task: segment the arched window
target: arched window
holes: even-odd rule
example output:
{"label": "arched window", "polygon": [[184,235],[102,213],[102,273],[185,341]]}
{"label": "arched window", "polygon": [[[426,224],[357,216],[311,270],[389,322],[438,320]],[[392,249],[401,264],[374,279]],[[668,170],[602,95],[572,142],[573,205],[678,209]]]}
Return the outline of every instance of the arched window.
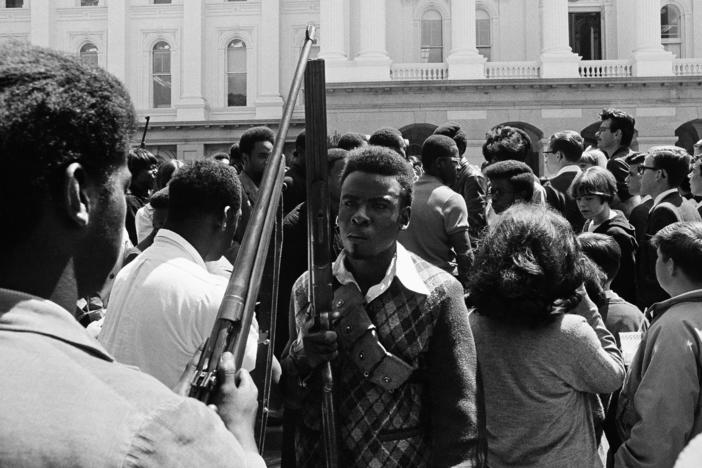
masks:
{"label": "arched window", "polygon": [[485,10],[477,9],[476,12],[476,46],[480,54],[487,58],[489,60],[491,60],[491,22],[489,14]]}
{"label": "arched window", "polygon": [[425,63],[439,63],[443,62],[443,41],[442,18],[440,14],[434,10],[428,10],[423,15],[421,21],[421,34],[420,57],[420,62]]}
{"label": "arched window", "polygon": [[680,58],[682,54],[681,25],[681,16],[679,8],[671,4],[661,7],[661,40],[663,45],[666,50],[672,52],[676,57]]}
{"label": "arched window", "polygon": [[152,72],[153,94],[153,108],[166,108],[171,106],[171,48],[169,44],[165,42],[159,42],[153,46],[152,55]]}
{"label": "arched window", "polygon": [[244,42],[236,38],[230,42],[227,48],[227,106],[231,107],[238,106],[247,106],[247,75],[246,46]]}
{"label": "arched window", "polygon": [[80,52],[80,59],[82,63],[87,65],[94,66],[98,66],[98,49],[94,44],[90,43],[86,43],[81,47]]}

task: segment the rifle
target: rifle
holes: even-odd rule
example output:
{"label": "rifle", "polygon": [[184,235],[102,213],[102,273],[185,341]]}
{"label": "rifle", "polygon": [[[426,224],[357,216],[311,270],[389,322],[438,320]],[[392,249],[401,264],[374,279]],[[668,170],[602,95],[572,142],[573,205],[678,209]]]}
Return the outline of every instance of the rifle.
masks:
{"label": "rifle", "polygon": [[[309,61],[305,75],[306,155],[307,214],[310,308],[312,315],[321,329],[330,330],[329,316],[332,306],[333,294],[330,243],[330,198],[328,180],[325,78],[324,60],[318,59]],[[321,367],[322,379],[322,422],[325,464],[327,468],[338,467],[337,435],[333,395],[333,376],[331,363],[327,362]]]}
{"label": "rifle", "polygon": [[146,121],[142,136],[141,142],[140,144],[140,148],[144,149],[145,147],[145,142],[148,129],[150,120],[150,116],[146,116],[145,119]]}
{"label": "rifle", "polygon": [[240,369],[244,357],[248,332],[253,318],[255,306],[275,218],[267,214],[275,212],[281,196],[285,166],[283,147],[297,97],[300,89],[305,68],[314,37],[315,27],[310,25],[307,29],[305,41],[283,111],[283,116],[277,134],[273,152],[263,174],[258,197],[253,207],[249,223],[246,228],[228,285],[209,338],[206,342],[191,385],[190,396],[206,403],[210,402],[217,383],[217,367],[223,353],[227,351],[233,352],[236,369]]}

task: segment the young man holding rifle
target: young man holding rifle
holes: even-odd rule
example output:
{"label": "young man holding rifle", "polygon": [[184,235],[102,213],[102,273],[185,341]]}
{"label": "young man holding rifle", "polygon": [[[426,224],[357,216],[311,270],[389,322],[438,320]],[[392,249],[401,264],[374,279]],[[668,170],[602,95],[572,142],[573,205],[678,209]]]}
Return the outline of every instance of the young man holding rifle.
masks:
{"label": "young man holding rifle", "polygon": [[389,149],[370,146],[352,152],[342,178],[338,224],[344,249],[332,266],[335,290],[331,313],[332,331],[318,331],[309,312],[308,273],[302,274],[293,288],[292,300],[297,336],[292,338],[283,361],[283,381],[288,407],[302,409],[298,427],[296,445],[298,466],[322,466],[321,379],[318,367],[331,360],[334,377],[334,398],[338,428],[339,466],[480,466],[481,454],[478,417],[483,402],[479,400],[476,354],[461,285],[448,273],[431,265],[405,249],[397,242],[398,233],[406,227],[410,218],[413,172],[410,164]]}
{"label": "young man holding rifle", "polygon": [[[4,223],[0,233],[0,363],[0,466],[110,466],[264,466],[253,439],[253,426],[256,410],[256,390],[246,370],[236,375],[231,354],[222,359],[216,412],[197,401],[180,396],[150,376],[117,363],[98,342],[92,339],[72,315],[78,296],[99,289],[118,257],[125,216],[125,194],[130,178],[126,157],[130,132],[134,130],[134,110],[123,84],[99,68],[85,68],[77,59],[19,42],[0,47],[0,162],[5,170],[0,173],[0,215]],[[189,385],[181,384],[183,394]],[[19,192],[23,203],[16,203]]]}

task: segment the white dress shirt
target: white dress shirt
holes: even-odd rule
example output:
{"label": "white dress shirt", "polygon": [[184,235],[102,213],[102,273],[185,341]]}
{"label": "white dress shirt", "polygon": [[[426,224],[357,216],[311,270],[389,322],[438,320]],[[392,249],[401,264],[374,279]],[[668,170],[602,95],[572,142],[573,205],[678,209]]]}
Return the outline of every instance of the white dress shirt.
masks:
{"label": "white dress shirt", "polygon": [[[227,280],[220,276],[209,273],[201,256],[189,242],[173,231],[161,229],[155,238],[153,245],[120,271],[115,281],[103,326],[98,339],[119,362],[139,367],[143,371],[153,376],[171,388],[176,384],[186,365],[197,349],[209,336],[227,285]],[[255,365],[258,340],[258,326],[255,316],[249,333],[243,367],[250,371]]]}

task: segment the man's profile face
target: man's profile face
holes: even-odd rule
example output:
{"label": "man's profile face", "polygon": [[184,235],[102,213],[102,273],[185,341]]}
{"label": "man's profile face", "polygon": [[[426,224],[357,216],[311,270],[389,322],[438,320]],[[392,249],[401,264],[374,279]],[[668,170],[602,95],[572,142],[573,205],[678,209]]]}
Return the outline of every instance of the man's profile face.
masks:
{"label": "man's profile face", "polygon": [[103,184],[92,179],[88,183],[91,191],[95,194],[94,201],[95,205],[90,208],[89,221],[75,259],[76,277],[80,295],[93,293],[101,289],[107,276],[114,266],[121,251],[126,210],[126,203],[125,194],[130,182],[130,173],[127,167],[125,158],[124,163],[113,171]]}
{"label": "man's profile face", "polygon": [[630,164],[629,168],[629,172],[626,178],[626,182],[628,189],[629,193],[634,194],[641,194],[641,176],[638,172],[638,168],[641,164]]}
{"label": "man's profile face", "polygon": [[273,145],[270,141],[257,141],[254,145],[251,151],[251,154],[244,154],[245,171],[250,175],[258,179],[262,176],[269,158],[272,153]]}
{"label": "man's profile face", "polygon": [[342,184],[338,221],[342,241],[347,255],[353,259],[372,259],[394,247],[400,230],[409,222],[410,209],[402,200],[402,188],[395,177],[356,171],[348,175]]}
{"label": "man's profile face", "polygon": [[492,201],[492,207],[496,214],[498,214],[504,211],[516,202],[516,196],[512,184],[506,179],[490,179],[489,189],[488,194]]}
{"label": "man's profile face", "polygon": [[654,191],[657,184],[656,176],[657,170],[651,168],[655,167],[654,159],[654,155],[647,155],[643,163],[644,169],[640,179],[641,189],[641,195],[652,195]]}
{"label": "man's profile face", "polygon": [[607,119],[602,121],[599,128],[596,133],[597,141],[597,147],[602,150],[612,149],[619,146],[619,141],[621,138],[621,132],[612,130],[612,119]]}

